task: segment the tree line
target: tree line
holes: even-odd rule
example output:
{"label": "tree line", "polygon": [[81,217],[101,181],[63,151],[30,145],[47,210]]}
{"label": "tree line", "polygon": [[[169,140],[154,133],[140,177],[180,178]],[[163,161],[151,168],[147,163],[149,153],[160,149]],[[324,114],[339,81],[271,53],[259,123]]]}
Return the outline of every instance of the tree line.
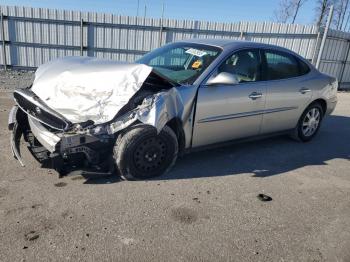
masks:
{"label": "tree line", "polygon": [[[338,30],[350,31],[350,9],[349,0],[315,0],[314,19],[314,23],[318,26],[323,26],[325,25],[330,8],[330,6],[334,6],[333,18],[331,23],[331,27]],[[279,4],[274,13],[274,18],[277,22],[286,23],[295,23],[298,14],[303,7],[305,3],[313,0],[280,0]]]}

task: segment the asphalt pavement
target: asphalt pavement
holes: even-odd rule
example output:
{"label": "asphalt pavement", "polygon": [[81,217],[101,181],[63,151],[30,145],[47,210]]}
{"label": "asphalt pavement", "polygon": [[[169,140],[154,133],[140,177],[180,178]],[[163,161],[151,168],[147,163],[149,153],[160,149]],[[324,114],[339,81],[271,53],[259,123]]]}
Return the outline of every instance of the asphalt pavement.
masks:
{"label": "asphalt pavement", "polygon": [[[11,90],[2,90],[0,97],[0,261],[307,261],[350,261],[350,93],[339,93],[339,102],[334,113],[325,120],[317,137],[309,143],[298,143],[284,136],[271,138],[193,153],[178,160],[172,171],[162,177],[146,181],[121,181],[117,176],[103,177],[83,177],[78,173],[59,179],[56,171],[41,168],[23,146],[22,150],[26,167],[21,167],[11,154],[9,142],[10,133],[7,129],[7,116],[12,105]],[[258,194],[265,194],[271,197],[270,201],[260,201]],[[4,79],[0,85],[8,85]]]}

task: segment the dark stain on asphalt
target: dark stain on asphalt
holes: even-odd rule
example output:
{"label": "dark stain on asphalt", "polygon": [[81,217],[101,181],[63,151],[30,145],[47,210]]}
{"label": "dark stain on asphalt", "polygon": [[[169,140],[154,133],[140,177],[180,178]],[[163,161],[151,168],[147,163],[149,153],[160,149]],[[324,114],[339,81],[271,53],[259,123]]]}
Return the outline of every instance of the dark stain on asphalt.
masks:
{"label": "dark stain on asphalt", "polygon": [[63,182],[59,182],[53,185],[56,187],[64,187],[68,184],[64,182]]}
{"label": "dark stain on asphalt", "polygon": [[190,224],[195,222],[198,218],[197,212],[195,210],[185,207],[179,207],[171,210],[171,218],[176,221],[186,224]]}
{"label": "dark stain on asphalt", "polygon": [[36,209],[43,206],[42,204],[34,204],[31,206],[32,209]]}
{"label": "dark stain on asphalt", "polygon": [[192,199],[198,203],[200,203],[200,202],[199,198],[196,197]]}
{"label": "dark stain on asphalt", "polygon": [[10,192],[8,190],[4,188],[0,188],[0,198],[4,197]]}
{"label": "dark stain on asphalt", "polygon": [[30,231],[30,232],[25,234],[25,239],[29,241],[33,241],[39,238],[39,234],[36,233],[36,231]]}
{"label": "dark stain on asphalt", "polygon": [[67,218],[72,219],[73,219],[74,215],[74,213],[68,210],[64,212],[60,215],[65,219],[69,219]]}

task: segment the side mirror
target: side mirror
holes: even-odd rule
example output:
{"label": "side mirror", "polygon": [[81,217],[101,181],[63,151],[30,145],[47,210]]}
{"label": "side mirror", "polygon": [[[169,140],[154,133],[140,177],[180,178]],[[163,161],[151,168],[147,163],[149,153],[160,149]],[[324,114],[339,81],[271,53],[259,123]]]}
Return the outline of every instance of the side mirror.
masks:
{"label": "side mirror", "polygon": [[212,86],[213,85],[234,85],[239,83],[237,76],[226,72],[222,72],[211,78],[207,81],[206,85]]}

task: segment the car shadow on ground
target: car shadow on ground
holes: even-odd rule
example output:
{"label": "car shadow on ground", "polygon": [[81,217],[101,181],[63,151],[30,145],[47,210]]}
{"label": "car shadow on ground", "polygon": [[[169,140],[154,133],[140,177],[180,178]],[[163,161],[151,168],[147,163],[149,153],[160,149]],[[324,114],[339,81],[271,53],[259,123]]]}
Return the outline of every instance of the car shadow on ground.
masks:
{"label": "car shadow on ground", "polygon": [[[311,165],[327,165],[327,161],[338,158],[350,160],[350,117],[338,116],[328,116],[324,120],[317,136],[310,142],[304,143],[293,140],[287,136],[280,136],[247,142],[237,143],[187,154],[178,160],[172,170],[164,175],[151,180],[193,179],[192,178],[224,176],[229,175],[250,174],[254,177],[261,178],[277,175],[300,168]],[[105,184],[116,183],[122,181],[117,174],[108,174],[102,175],[89,172],[80,172],[81,179],[85,179],[84,184]],[[73,180],[79,179],[72,175]]]}
{"label": "car shadow on ground", "polygon": [[342,116],[330,116],[325,118],[322,126],[317,135],[312,141],[305,143],[295,141],[286,136],[272,137],[267,139],[235,144],[224,147],[198,152],[191,153],[178,160],[173,169],[168,173],[156,179],[158,180],[183,179],[232,175],[252,173],[253,177],[262,178],[282,174],[305,166],[314,165],[327,165],[327,161],[338,158],[350,160],[350,118]]}

